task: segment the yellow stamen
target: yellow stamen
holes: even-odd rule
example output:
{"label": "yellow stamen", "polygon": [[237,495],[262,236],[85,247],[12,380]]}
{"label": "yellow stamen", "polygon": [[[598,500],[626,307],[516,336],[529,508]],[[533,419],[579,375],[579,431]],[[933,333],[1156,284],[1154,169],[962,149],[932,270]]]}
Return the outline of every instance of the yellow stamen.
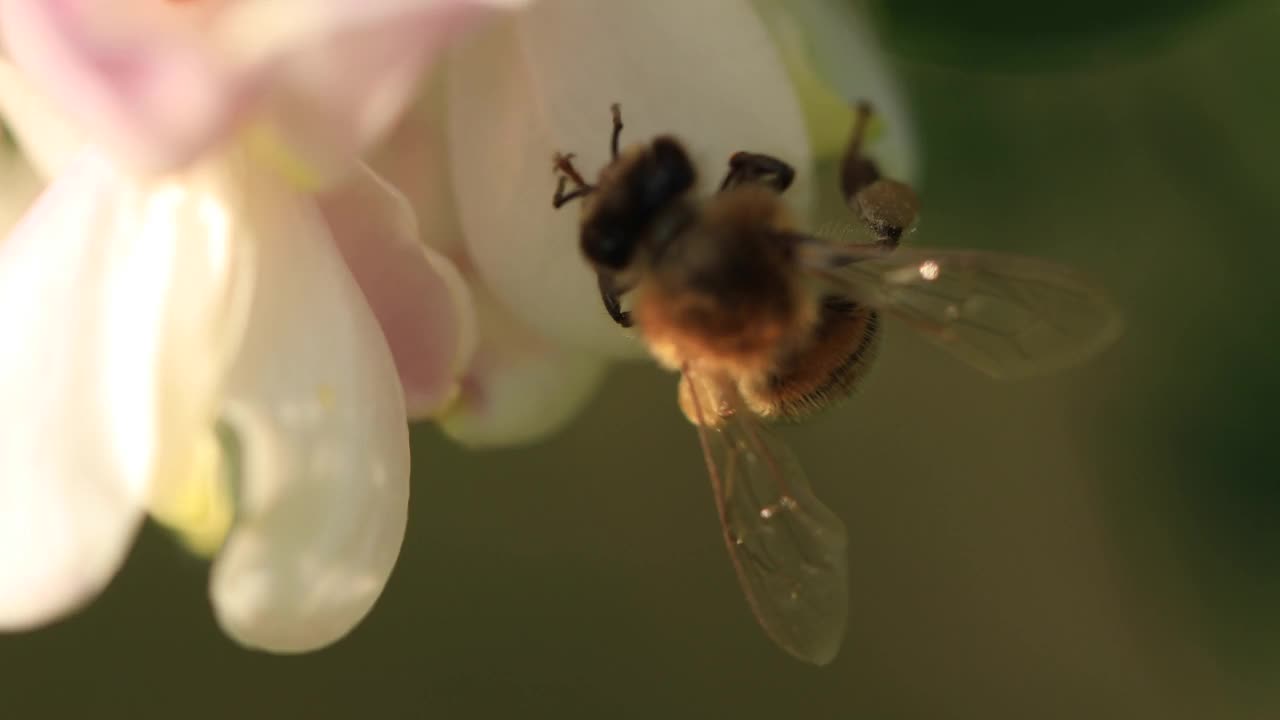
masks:
{"label": "yellow stamen", "polygon": [[294,151],[274,126],[262,123],[257,123],[245,128],[243,135],[244,145],[252,157],[266,166],[273,168],[299,189],[313,191],[320,189],[322,185],[322,179],[319,173],[308,164],[306,160]]}
{"label": "yellow stamen", "polygon": [[164,490],[156,495],[151,504],[151,513],[155,520],[173,530],[182,542],[191,552],[208,558],[221,549],[234,520],[235,506],[229,466],[216,433],[211,429],[196,443],[188,474],[164,485]]}

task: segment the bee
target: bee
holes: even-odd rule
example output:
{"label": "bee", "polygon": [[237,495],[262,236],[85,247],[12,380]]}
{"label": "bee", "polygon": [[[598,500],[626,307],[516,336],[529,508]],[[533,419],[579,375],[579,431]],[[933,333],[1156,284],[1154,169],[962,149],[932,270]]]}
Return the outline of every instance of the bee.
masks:
{"label": "bee", "polygon": [[873,363],[885,318],[896,318],[972,366],[1001,379],[1039,374],[1080,363],[1114,341],[1121,328],[1120,315],[1102,291],[1064,266],[1025,257],[973,250],[909,249],[899,245],[916,224],[920,202],[910,185],[884,176],[863,148],[873,110],[869,103],[858,103],[851,137],[840,166],[839,187],[862,232],[856,239],[826,237],[802,230],[784,200],[795,170],[781,159],[747,151],[734,153],[717,188],[709,194],[698,193],[698,176],[683,143],[669,134],[620,150],[621,109],[612,105],[611,160],[590,184],[574,166],[572,155],[556,154],[554,208],[581,200],[580,246],[597,279],[604,309],[619,326],[634,329],[659,364],[680,374],[677,403],[697,431],[725,543],[750,609],[768,636],[792,656],[821,666],[835,658],[845,634],[848,600],[846,532],[839,518],[816,498],[794,453],[767,429],[766,421],[800,419],[849,395]]}

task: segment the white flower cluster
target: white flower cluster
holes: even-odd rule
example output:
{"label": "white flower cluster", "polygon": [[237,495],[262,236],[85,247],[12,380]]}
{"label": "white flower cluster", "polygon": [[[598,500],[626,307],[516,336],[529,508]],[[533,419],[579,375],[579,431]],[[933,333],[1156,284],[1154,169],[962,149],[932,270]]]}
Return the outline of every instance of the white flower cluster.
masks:
{"label": "white flower cluster", "polygon": [[[839,4],[826,2],[523,0],[122,0],[0,0],[0,113],[15,140],[0,151],[0,326],[8,334],[0,364],[0,629],[36,628],[83,605],[110,582],[147,515],[173,528],[192,549],[212,557],[211,602],[222,628],[246,646],[277,652],[314,650],[345,636],[373,606],[396,563],[407,519],[410,462],[406,419],[436,419],[459,441],[481,447],[535,441],[566,423],[589,398],[608,362],[640,351],[601,311],[593,277],[578,255],[574,213],[552,211],[551,154],[571,150],[586,169],[605,163],[610,103],[625,106],[628,139],[677,132],[715,174],[734,150],[750,149],[792,159],[800,173],[793,193],[801,209],[813,198],[813,157],[829,150],[826,138],[847,131],[844,99],[868,96],[892,122],[906,125],[873,46]],[[899,174],[912,164],[905,132],[884,137],[877,153]]]}

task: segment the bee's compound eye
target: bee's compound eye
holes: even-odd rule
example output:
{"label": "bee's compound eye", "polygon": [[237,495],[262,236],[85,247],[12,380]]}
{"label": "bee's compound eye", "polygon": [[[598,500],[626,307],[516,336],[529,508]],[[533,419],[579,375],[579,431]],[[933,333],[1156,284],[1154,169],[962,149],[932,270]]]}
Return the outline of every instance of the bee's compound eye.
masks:
{"label": "bee's compound eye", "polygon": [[634,240],[614,228],[602,228],[590,225],[583,229],[581,238],[582,250],[587,259],[597,266],[613,270],[622,270],[629,264],[634,248]]}

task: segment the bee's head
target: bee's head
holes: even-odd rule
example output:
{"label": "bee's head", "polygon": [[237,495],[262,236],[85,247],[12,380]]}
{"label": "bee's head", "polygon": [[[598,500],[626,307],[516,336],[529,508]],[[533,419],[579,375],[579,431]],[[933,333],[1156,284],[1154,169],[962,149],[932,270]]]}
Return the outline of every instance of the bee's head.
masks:
{"label": "bee's head", "polygon": [[693,187],[695,176],[692,164],[686,152],[676,139],[662,135],[635,153],[623,157],[604,173],[596,198],[582,225],[581,242],[583,253],[598,268],[621,272],[631,263],[638,245],[655,218]]}

